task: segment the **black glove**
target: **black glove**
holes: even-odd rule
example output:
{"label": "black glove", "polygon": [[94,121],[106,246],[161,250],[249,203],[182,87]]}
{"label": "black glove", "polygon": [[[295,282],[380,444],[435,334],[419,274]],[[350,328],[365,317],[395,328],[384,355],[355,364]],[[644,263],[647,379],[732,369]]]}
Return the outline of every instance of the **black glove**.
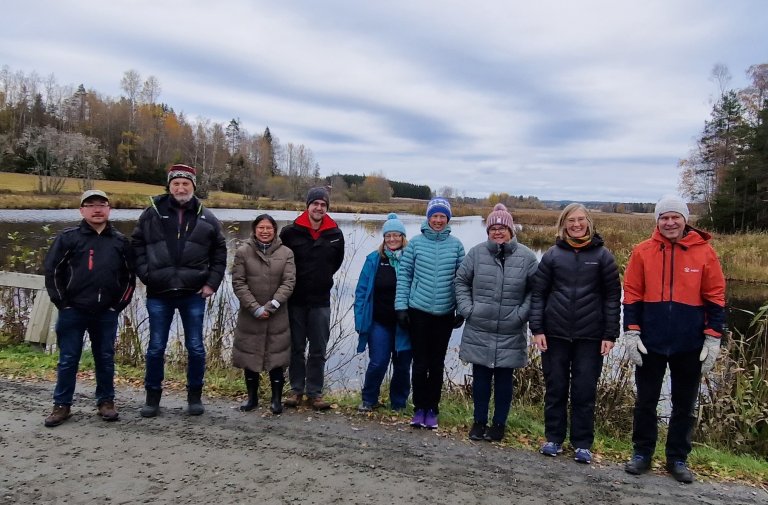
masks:
{"label": "black glove", "polygon": [[453,328],[456,329],[460,328],[464,323],[464,317],[458,314],[456,314],[454,318],[453,324]]}
{"label": "black glove", "polygon": [[410,324],[409,316],[407,310],[398,310],[394,312],[396,312],[397,322],[400,327],[404,329],[408,329]]}

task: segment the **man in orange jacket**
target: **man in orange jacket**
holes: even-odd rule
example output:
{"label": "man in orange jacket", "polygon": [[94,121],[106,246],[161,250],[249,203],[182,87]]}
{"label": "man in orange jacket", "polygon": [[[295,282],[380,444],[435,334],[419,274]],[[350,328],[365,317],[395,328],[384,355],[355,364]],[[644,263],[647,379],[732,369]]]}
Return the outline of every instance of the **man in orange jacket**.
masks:
{"label": "man in orange jacket", "polygon": [[643,241],[633,249],[624,277],[624,327],[625,345],[630,358],[636,365],[635,377],[637,390],[633,428],[633,457],[624,467],[629,474],[642,474],[650,468],[658,434],[656,410],[667,365],[670,370],[672,412],[669,421],[666,448],[666,469],[676,480],[686,483],[693,482],[694,476],[687,466],[687,457],[691,450],[691,439],[695,417],[693,412],[698,393],[700,377],[711,370],[718,355],[724,326],[725,280],[717,255],[709,243],[711,235],[688,225],[689,211],[684,201],[677,196],[669,195],[661,198],[655,207],[656,227],[650,239]]}

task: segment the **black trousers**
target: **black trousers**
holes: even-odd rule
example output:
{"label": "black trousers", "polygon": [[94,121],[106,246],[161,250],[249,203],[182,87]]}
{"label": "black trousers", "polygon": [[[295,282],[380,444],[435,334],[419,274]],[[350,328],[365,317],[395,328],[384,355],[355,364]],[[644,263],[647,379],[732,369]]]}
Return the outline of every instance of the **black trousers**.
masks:
{"label": "black trousers", "polygon": [[546,385],[545,398],[545,434],[547,441],[562,444],[566,438],[568,417],[568,403],[570,394],[570,441],[574,448],[591,449],[594,439],[594,415],[597,384],[602,369],[603,357],[600,353],[602,341],[582,339],[572,341],[555,337],[547,339],[548,349],[542,355],[542,366]]}
{"label": "black trousers", "polygon": [[698,351],[667,356],[650,352],[643,356],[643,366],[637,367],[635,372],[637,396],[634,412],[633,443],[635,453],[649,458],[654,454],[658,433],[657,407],[666,370],[669,365],[670,375],[672,412],[669,421],[665,455],[668,460],[680,460],[685,461],[692,448],[692,433],[695,420],[694,409],[698,394],[701,371],[701,364]]}
{"label": "black trousers", "polygon": [[443,315],[434,315],[412,308],[409,310],[410,326],[410,334],[413,358],[412,373],[412,396],[415,409],[433,410],[438,413],[442,389],[445,359],[449,342],[453,328],[454,316],[453,312]]}

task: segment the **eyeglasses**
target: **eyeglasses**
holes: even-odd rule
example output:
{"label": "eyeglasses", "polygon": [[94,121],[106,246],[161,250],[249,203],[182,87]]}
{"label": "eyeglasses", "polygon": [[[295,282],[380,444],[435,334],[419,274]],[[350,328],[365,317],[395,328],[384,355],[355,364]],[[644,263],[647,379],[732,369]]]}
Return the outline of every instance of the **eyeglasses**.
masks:
{"label": "eyeglasses", "polygon": [[81,206],[85,208],[105,208],[109,207],[109,203],[103,202],[101,203],[83,203]]}
{"label": "eyeglasses", "polygon": [[391,232],[393,233],[388,233],[384,235],[384,239],[386,240],[393,239],[398,239],[403,237],[403,235],[397,232]]}
{"label": "eyeglasses", "polygon": [[488,229],[488,230],[490,233],[494,233],[503,232],[507,230],[507,227],[505,226],[493,226]]}

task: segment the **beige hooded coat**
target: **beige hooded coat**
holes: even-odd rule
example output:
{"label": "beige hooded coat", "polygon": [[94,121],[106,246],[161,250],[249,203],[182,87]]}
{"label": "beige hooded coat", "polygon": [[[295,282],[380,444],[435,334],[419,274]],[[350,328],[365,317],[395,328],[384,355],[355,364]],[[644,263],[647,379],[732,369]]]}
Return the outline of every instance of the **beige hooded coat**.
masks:
{"label": "beige hooded coat", "polygon": [[[287,301],[294,289],[296,274],[293,252],[276,237],[265,253],[261,251],[255,238],[251,237],[236,250],[232,272],[232,283],[234,292],[240,303],[233,345],[232,360],[235,367],[247,369],[255,372],[266,371],[289,365],[291,344]],[[257,319],[253,314],[262,304],[270,315],[267,319]],[[278,300],[280,306],[276,310],[269,301]]]}

